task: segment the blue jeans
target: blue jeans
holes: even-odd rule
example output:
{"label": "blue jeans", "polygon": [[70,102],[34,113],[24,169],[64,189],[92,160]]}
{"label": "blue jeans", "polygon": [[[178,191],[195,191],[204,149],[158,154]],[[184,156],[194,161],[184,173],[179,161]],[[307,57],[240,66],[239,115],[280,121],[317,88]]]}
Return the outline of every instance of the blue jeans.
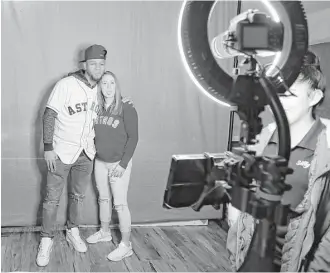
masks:
{"label": "blue jeans", "polygon": [[41,237],[47,237],[54,238],[54,229],[56,221],[58,208],[60,200],[66,180],[70,172],[71,178],[69,182],[68,197],[68,211],[67,228],[77,227],[81,222],[81,215],[84,196],[88,183],[91,183],[91,175],[93,168],[93,161],[91,160],[82,152],[76,162],[72,164],[65,164],[59,159],[56,160],[56,171],[52,172],[48,171],[47,179],[46,194],[43,204],[43,215]]}

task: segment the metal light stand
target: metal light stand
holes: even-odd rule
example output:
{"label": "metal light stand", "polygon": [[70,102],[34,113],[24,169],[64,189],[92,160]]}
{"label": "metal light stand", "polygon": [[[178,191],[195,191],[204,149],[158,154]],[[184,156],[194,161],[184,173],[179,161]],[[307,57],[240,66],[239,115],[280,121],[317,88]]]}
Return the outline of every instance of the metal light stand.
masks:
{"label": "metal light stand", "polygon": [[[232,151],[233,141],[233,133],[234,129],[235,115],[237,110],[237,106],[231,106],[230,108],[230,112],[228,136],[227,151]],[[223,204],[222,213],[222,217],[221,221],[226,222],[227,220],[227,216],[228,204],[226,203]]]}

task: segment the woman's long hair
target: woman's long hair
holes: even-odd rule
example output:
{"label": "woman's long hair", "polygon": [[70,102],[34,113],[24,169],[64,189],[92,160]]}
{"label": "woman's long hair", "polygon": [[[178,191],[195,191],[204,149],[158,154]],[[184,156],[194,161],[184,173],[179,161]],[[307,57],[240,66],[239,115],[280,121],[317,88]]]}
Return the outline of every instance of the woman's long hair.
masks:
{"label": "woman's long hair", "polygon": [[[114,100],[109,110],[111,114],[116,115],[120,115],[122,112],[122,99],[121,92],[118,79],[114,73],[110,71],[106,71],[103,75],[102,77],[106,75],[110,75],[114,78],[115,84],[115,93]],[[105,100],[104,96],[102,92],[101,84],[100,84],[102,79],[99,81],[98,92],[98,93],[99,114],[100,114],[108,110],[106,108],[105,105]]]}

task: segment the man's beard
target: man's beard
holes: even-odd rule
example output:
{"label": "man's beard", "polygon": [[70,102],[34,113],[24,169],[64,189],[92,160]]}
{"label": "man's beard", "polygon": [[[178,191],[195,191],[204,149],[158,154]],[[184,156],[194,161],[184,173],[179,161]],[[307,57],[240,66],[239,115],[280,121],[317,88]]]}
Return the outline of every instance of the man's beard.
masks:
{"label": "man's beard", "polygon": [[90,78],[92,80],[96,82],[98,82],[102,77],[103,73],[97,78],[92,74],[90,72],[86,71],[86,72]]}
{"label": "man's beard", "polygon": [[102,77],[102,75],[97,78],[92,75],[90,75],[91,79],[96,82],[98,82]]}

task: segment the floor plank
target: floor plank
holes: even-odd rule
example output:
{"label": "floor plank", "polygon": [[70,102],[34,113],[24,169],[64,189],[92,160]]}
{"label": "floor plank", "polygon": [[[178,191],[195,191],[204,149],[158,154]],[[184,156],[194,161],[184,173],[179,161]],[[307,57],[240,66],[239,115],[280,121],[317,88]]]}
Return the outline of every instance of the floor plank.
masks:
{"label": "floor plank", "polygon": [[1,238],[1,271],[4,272],[8,272],[9,270],[10,262],[9,264],[6,260],[7,251],[9,250],[10,252],[10,245],[7,241],[12,239],[6,236]]}
{"label": "floor plank", "polygon": [[[179,248],[177,248],[175,244],[168,239],[165,238],[167,238],[164,232],[160,229],[155,229],[154,232],[156,237],[155,242],[159,245],[160,253],[163,251],[164,253],[164,258],[169,264],[173,269],[173,271],[188,272],[192,272],[201,271],[195,265],[193,261]],[[183,246],[182,243],[181,246]]]}
{"label": "floor plank", "polygon": [[[137,227],[132,229],[133,255],[119,262],[112,262],[107,259],[107,255],[116,248],[120,241],[120,233],[116,230],[112,230],[113,241],[95,244],[88,244],[88,251],[84,253],[78,253],[67,243],[64,231],[56,231],[50,262],[45,268],[38,267],[35,261],[37,254],[40,237],[38,232],[29,232],[19,233],[11,232],[6,229],[6,233],[2,233],[1,248],[1,272],[15,271],[32,272],[198,272],[231,271],[227,257],[225,246],[226,233],[217,223],[210,221],[207,226],[168,227]],[[98,228],[81,228],[81,234],[84,239],[96,232]]]}
{"label": "floor plank", "polygon": [[131,272],[153,272],[155,271],[150,265],[149,261],[140,261],[138,257],[134,252],[132,256],[125,259],[124,262],[128,271]]}
{"label": "floor plank", "polygon": [[132,229],[132,244],[134,245],[134,249],[136,253],[140,260],[145,261],[153,260],[157,260],[161,259],[160,255],[159,254],[147,235],[148,230],[152,229],[150,228],[145,228],[144,227],[140,228]]}
{"label": "floor plank", "polygon": [[21,264],[22,250],[22,246],[20,242],[22,240],[21,233],[17,233],[19,234],[13,234],[12,237],[13,235],[12,245],[10,246],[9,257],[11,261],[10,271],[12,272],[15,271],[19,271],[21,270],[20,266]]}
{"label": "floor plank", "polygon": [[22,236],[23,239],[21,240],[23,241],[22,248],[22,254],[21,267],[21,271],[25,272],[30,270],[31,264],[31,253],[33,253],[33,249],[36,242],[35,237],[33,233],[30,232],[25,235],[27,236]]}
{"label": "floor plank", "polygon": [[171,243],[172,241],[174,250],[178,255],[178,256],[182,258],[182,260],[186,262],[184,263],[191,269],[188,271],[192,271],[196,272],[200,271],[204,271],[205,265],[203,261],[197,256],[195,254],[187,243],[185,238],[182,237],[177,231],[178,230],[172,230],[168,228],[163,230],[166,235],[168,238],[167,242]]}

